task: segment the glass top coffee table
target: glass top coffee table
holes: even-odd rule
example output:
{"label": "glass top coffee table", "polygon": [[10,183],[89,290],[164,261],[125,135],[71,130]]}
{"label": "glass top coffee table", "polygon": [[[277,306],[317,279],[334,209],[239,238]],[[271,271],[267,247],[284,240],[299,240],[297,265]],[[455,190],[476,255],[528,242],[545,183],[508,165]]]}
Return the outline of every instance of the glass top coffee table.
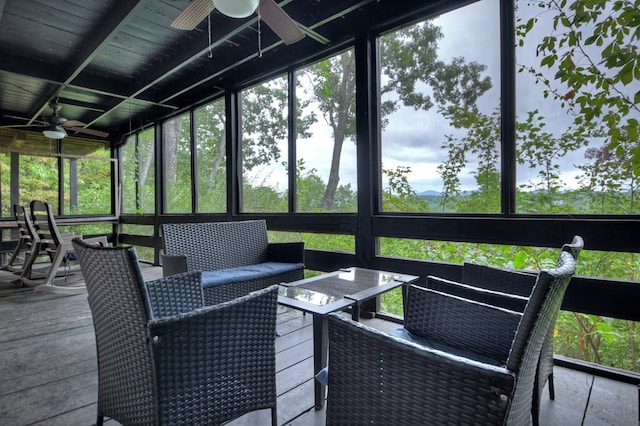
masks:
{"label": "glass top coffee table", "polygon": [[[364,302],[396,288],[405,286],[417,280],[418,276],[353,267],[309,278],[280,285],[278,303],[296,309],[313,314],[314,366],[314,376],[327,365],[327,345],[328,339],[326,314],[348,308],[352,309],[352,318],[358,322],[360,314],[360,306]],[[323,407],[325,396],[325,386],[316,380],[314,386],[315,409],[319,410]]]}

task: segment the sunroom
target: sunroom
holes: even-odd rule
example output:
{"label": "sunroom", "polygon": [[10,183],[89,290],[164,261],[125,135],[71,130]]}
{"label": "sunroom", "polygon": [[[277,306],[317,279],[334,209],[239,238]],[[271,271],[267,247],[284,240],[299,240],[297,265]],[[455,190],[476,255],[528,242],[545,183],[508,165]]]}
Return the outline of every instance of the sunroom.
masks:
{"label": "sunroom", "polygon": [[[18,237],[12,206],[40,199],[55,205],[57,222],[67,231],[79,234],[107,234],[114,244],[135,246],[141,259],[152,268],[161,264],[161,224],[266,219],[270,241],[304,241],[306,273],[328,272],[353,266],[412,274],[424,281],[429,274],[458,280],[464,261],[531,271],[554,266],[561,246],[579,234],[586,242],[555,327],[556,366],[634,386],[640,384],[638,329],[638,243],[640,231],[637,196],[640,66],[635,47],[640,4],[624,2],[451,1],[338,1],[292,0],[265,2],[290,16],[299,36],[283,33],[267,6],[244,18],[230,18],[214,7],[193,22],[194,29],[179,29],[171,24],[191,2],[162,0],[79,2],[0,1],[0,223],[4,265]],[[392,292],[368,307],[377,321],[402,322],[401,292]],[[631,416],[638,416],[637,391]],[[62,134],[43,134],[52,127]]]}

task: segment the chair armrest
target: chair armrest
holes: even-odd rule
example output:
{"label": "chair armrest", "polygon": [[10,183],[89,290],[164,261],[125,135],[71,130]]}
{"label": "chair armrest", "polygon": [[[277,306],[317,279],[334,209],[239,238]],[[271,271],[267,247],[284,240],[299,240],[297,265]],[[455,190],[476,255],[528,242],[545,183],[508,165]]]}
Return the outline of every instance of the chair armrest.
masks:
{"label": "chair armrest", "polygon": [[503,367],[499,367],[456,356],[399,339],[336,314],[329,314],[329,388],[326,418],[328,424],[465,424],[474,419],[480,419],[487,424],[502,424],[513,394],[515,383],[515,375]]}
{"label": "chair armrest", "polygon": [[189,270],[188,267],[187,257],[183,255],[170,255],[162,254],[161,257],[162,264],[163,276],[166,277],[173,275],[187,272]]}
{"label": "chair armrest", "polygon": [[145,282],[145,287],[147,294],[147,300],[152,318],[168,317],[183,313],[185,313],[204,306],[204,300],[201,276],[201,272],[197,271],[174,275],[156,280]]}
{"label": "chair armrest", "polygon": [[[234,406],[234,399],[246,396],[265,406],[275,406],[275,374],[275,349],[277,298],[277,286],[272,286],[227,302],[167,318],[150,321],[149,328],[151,346],[158,383],[159,395],[160,418],[168,424],[178,424],[174,417],[189,411],[195,406],[211,412],[201,413],[203,418],[214,424],[221,424],[228,420],[219,416],[230,414],[230,410],[221,410],[220,407]],[[188,366],[190,374],[182,374]],[[189,404],[183,403],[187,396]]]}
{"label": "chair armrest", "polygon": [[289,263],[304,263],[304,242],[289,242],[285,243],[268,243],[267,256],[270,261],[284,262]]}
{"label": "chair armrest", "polygon": [[407,303],[405,310],[405,329],[417,337],[428,339],[438,345],[450,346],[463,352],[476,353],[480,356],[495,360],[498,364],[506,364],[522,314],[498,307],[447,294],[411,284],[408,288]]}
{"label": "chair armrest", "polygon": [[483,288],[461,283],[432,276],[427,276],[427,288],[461,297],[483,303],[503,308],[517,312],[523,312],[528,301],[527,297],[490,290]]}
{"label": "chair armrest", "polygon": [[495,291],[529,297],[537,279],[537,272],[512,270],[470,263],[464,263],[461,282],[467,284]]}

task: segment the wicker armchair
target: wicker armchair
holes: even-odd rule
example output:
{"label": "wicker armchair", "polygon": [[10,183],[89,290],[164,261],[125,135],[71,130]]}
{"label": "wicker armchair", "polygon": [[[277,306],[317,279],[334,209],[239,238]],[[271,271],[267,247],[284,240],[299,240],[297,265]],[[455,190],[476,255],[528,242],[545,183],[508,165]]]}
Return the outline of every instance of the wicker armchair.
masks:
{"label": "wicker armchair", "polygon": [[78,239],[73,239],[73,245],[79,258],[86,282],[96,335],[98,363],[98,403],[97,424],[102,425],[105,416],[127,425],[217,425],[239,417],[248,412],[261,409],[271,409],[271,423],[276,426],[275,335],[277,300],[277,287],[273,286],[218,305],[205,307],[199,272],[181,274],[144,283],[134,247],[97,248]]}
{"label": "wicker armchair", "polygon": [[[537,275],[532,272],[511,270],[469,263],[465,263],[463,267],[461,283],[454,282],[433,277],[428,277],[427,287],[440,291],[477,301],[494,305],[519,312],[523,312],[535,284]],[[549,382],[549,396],[552,401],[555,397],[553,374],[554,332],[557,313],[556,317],[552,318],[541,351],[532,404],[533,425],[538,425],[539,408],[543,390],[547,381]],[[584,243],[580,236],[575,236],[570,244],[564,244],[561,251],[570,252],[577,259]]]}
{"label": "wicker armchair", "polygon": [[[328,380],[327,424],[455,424],[526,425],[532,422],[531,407],[538,360],[546,333],[559,308],[566,288],[575,271],[575,259],[570,252],[562,252],[556,269],[539,271],[535,287],[523,314],[414,285],[408,288],[407,311],[415,313],[405,317],[405,327],[412,340],[395,337],[334,314],[329,317],[329,350],[330,368]],[[429,309],[417,309],[424,305]]]}

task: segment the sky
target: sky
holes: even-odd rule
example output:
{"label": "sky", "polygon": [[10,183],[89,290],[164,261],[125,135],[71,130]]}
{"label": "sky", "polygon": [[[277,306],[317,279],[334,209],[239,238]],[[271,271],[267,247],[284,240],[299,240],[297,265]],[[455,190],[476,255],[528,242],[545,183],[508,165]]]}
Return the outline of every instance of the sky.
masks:
{"label": "sky", "polygon": [[[411,166],[409,182],[416,192],[442,191],[442,180],[436,168],[446,159],[446,151],[441,148],[446,135],[455,134],[444,118],[438,115],[435,108],[427,112],[404,108],[389,116],[389,125],[384,131],[382,141],[383,167],[394,169],[399,166]],[[434,23],[442,28],[444,36],[439,42],[439,59],[448,60],[461,55],[468,62],[474,61],[486,65],[486,75],[492,79],[493,87],[478,100],[479,109],[486,114],[490,114],[499,106],[500,98],[499,0],[484,0],[435,18]],[[572,120],[555,100],[543,98],[541,86],[535,84],[533,77],[526,73],[517,73],[517,118],[525,120],[528,111],[536,109],[545,116],[546,132],[559,136]],[[333,144],[331,132],[321,115],[317,112],[319,120],[312,128],[313,138],[298,142],[298,157],[304,159],[308,168],[315,168],[325,181],[329,174],[330,161]],[[516,49],[518,65],[523,64],[539,67],[540,58],[534,54],[540,36],[552,33],[551,16],[538,16],[541,22],[526,45],[528,49]],[[340,184],[350,184],[356,189],[355,145],[349,141],[344,144],[340,169]],[[578,171],[573,165],[584,162],[584,149],[565,156],[561,162],[562,176],[568,188],[576,188]],[[282,189],[286,188],[286,175],[283,167],[278,165],[275,171],[267,172],[268,168],[256,172],[260,179],[265,179]],[[461,176],[461,190],[471,190],[477,186],[470,172],[475,168],[472,160]],[[517,172],[518,184],[535,178],[537,171],[519,166]],[[528,18],[533,13],[539,14],[540,8],[526,10],[526,2],[521,1],[519,15]],[[598,147],[602,141],[593,141]]]}

